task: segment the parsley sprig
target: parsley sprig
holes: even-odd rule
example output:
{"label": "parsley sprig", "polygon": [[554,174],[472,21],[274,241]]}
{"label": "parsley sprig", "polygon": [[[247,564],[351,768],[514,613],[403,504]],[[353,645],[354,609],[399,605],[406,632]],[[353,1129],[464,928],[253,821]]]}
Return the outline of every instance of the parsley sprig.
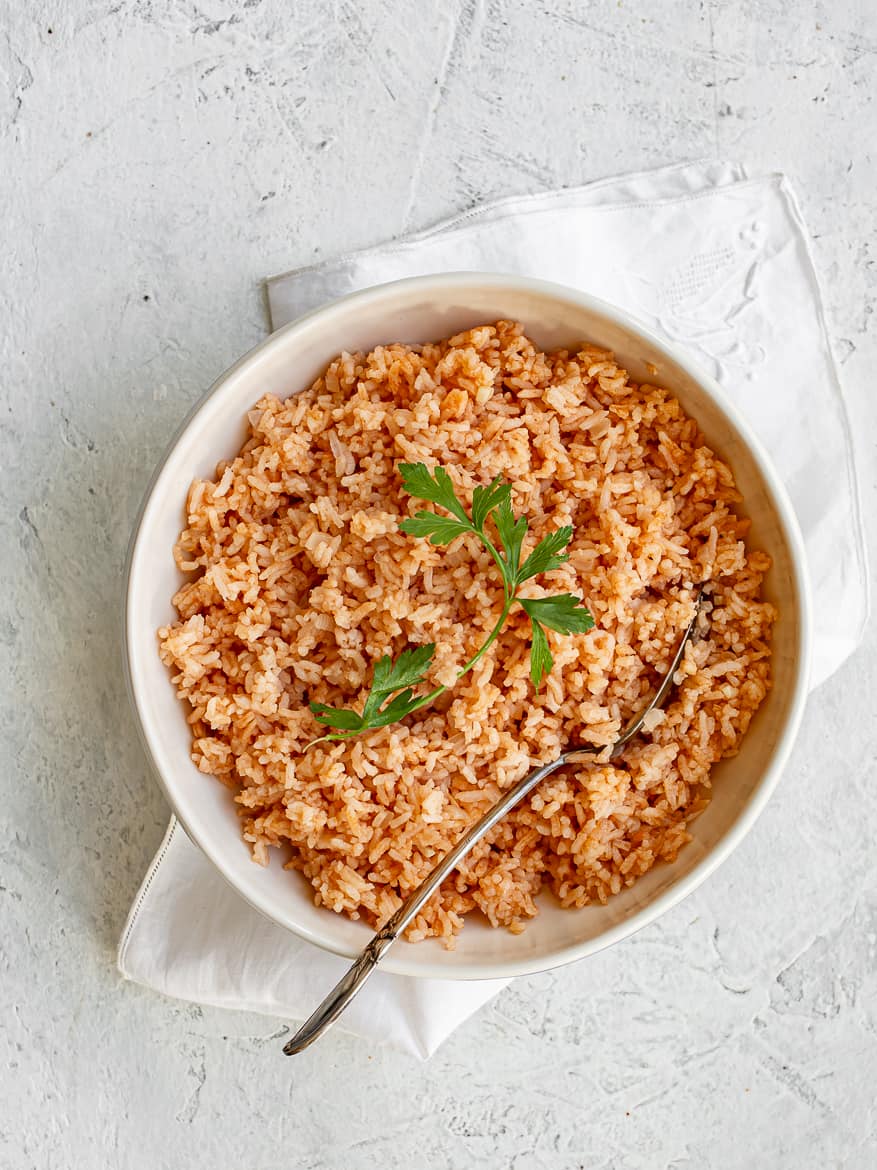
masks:
{"label": "parsley sprig", "polygon": [[[498,476],[489,485],[474,488],[470,515],[456,494],[448,471],[438,466],[432,473],[423,463],[399,465],[404,490],[414,498],[436,505],[449,515],[423,509],[401,522],[400,529],[408,535],[426,538],[435,546],[445,546],[466,533],[476,536],[490,554],[499,571],[505,600],[499,617],[481,647],[457,673],[458,680],[471,670],[494,643],[515,604],[521,605],[531,621],[530,676],[537,691],[554,664],[545,629],[564,634],[577,634],[591,630],[595,622],[580,598],[568,592],[537,599],[518,597],[519,588],[528,580],[559,567],[569,559],[565,550],[572,537],[572,526],[563,526],[545,536],[522,562],[523,546],[528,529],[527,518],[514,516],[511,500],[512,487]],[[402,651],[395,661],[384,655],[374,666],[371,687],[361,712],[311,702],[310,707],[320,725],[333,729],[321,739],[346,739],[367,730],[390,725],[430,703],[449,688],[442,685],[416,698],[413,689],[425,681],[436,647],[431,643]],[[486,527],[491,520],[497,537],[495,541]]]}

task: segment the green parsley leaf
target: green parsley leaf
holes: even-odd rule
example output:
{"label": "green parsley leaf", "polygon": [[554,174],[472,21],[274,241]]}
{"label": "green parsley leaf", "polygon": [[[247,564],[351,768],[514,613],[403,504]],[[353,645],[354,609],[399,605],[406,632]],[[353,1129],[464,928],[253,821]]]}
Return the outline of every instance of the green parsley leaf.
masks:
{"label": "green parsley leaf", "polygon": [[538,623],[562,634],[574,634],[586,632],[594,627],[594,620],[590,612],[584,605],[581,598],[571,594],[561,594],[538,599],[518,599],[534,624]]}
{"label": "green parsley leaf", "polygon": [[467,515],[464,505],[456,496],[449,475],[441,468],[436,468],[432,474],[424,464],[401,464],[403,488],[415,497],[433,502],[451,513],[455,520],[442,517],[434,517],[432,513],[420,510],[414,517],[402,521],[399,528],[407,534],[428,537],[433,545],[447,544],[467,531],[474,533],[490,553],[502,575],[506,602],[512,597],[515,589],[514,573],[507,560],[496,548],[484,528],[487,518],[503,504],[509,505],[512,485],[504,484],[498,476],[487,487],[477,486],[473,492],[472,519]]}
{"label": "green parsley leaf", "polygon": [[417,709],[412,688],[407,688],[386,703],[374,720],[371,726],[387,726],[400,720]]}
{"label": "green parsley leaf", "polygon": [[562,526],[542,539],[520,567],[517,576],[517,582],[521,583],[541,573],[555,569],[568,560],[568,555],[561,552],[570,542],[573,530],[571,526]]}
{"label": "green parsley leaf", "polygon": [[379,660],[374,669],[372,683],[372,693],[389,694],[404,688],[416,686],[421,682],[434,657],[435,643],[429,643],[420,646],[403,650],[394,662],[389,656],[384,656]]}
{"label": "green parsley leaf", "polygon": [[474,489],[472,503],[472,523],[476,529],[483,530],[488,517],[493,510],[505,503],[510,507],[512,485],[503,482],[499,475],[486,487],[479,486]]}
{"label": "green parsley leaf", "polygon": [[432,475],[426,465],[421,464],[399,464],[399,470],[402,476],[404,490],[414,498],[426,500],[442,507],[469,527],[470,521],[463,506],[456,496],[453,484],[446,470],[438,466]]}
{"label": "green parsley leaf", "polygon": [[505,559],[512,581],[517,581],[518,570],[523,542],[528,528],[528,523],[526,517],[522,516],[516,520],[513,514],[510,493],[500,504],[494,514],[494,519],[501,544],[505,551]]}
{"label": "green parsley leaf", "polygon": [[444,517],[432,512],[421,510],[412,518],[408,518],[401,522],[400,529],[407,534],[418,537],[428,537],[433,545],[446,545],[459,536],[472,531],[471,525],[449,517]]}
{"label": "green parsley leaf", "polygon": [[395,723],[417,708],[421,700],[415,699],[412,688],[422,683],[434,656],[435,645],[430,643],[402,651],[394,662],[389,655],[382,656],[373,667],[371,686],[361,714],[353,710],[336,708],[313,702],[309,704],[317,722],[338,732],[323,737],[327,739],[343,739],[362,731]]}
{"label": "green parsley leaf", "polygon": [[553,667],[553,657],[550,651],[546,635],[542,627],[538,622],[534,621],[532,625],[532,640],[530,658],[530,676],[536,690],[540,689],[543,679],[549,674]]}
{"label": "green parsley leaf", "polygon": [[325,726],[352,732],[360,731],[364,728],[363,718],[360,714],[352,710],[335,708],[319,703],[312,702],[308,705],[319,723]]}

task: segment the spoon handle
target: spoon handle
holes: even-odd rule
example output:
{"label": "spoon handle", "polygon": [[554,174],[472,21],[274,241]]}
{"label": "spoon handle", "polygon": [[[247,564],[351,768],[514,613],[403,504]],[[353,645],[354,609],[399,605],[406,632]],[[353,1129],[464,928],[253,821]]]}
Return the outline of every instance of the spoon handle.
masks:
{"label": "spoon handle", "polygon": [[393,937],[388,937],[383,946],[377,945],[382,939],[382,932],[375,936],[344,975],[282,1050],[287,1055],[295,1055],[302,1051],[327,1030],[354,998],[376,967],[384,950],[392,943]]}
{"label": "spoon handle", "polygon": [[411,922],[444,880],[482,837],[521,800],[548,775],[569,761],[569,757],[584,754],[580,749],[562,754],[556,759],[533,770],[506,793],[463,837],[454,849],[444,857],[423,882],[413,891],[389,920],[374,936],[346,973],[282,1050],[287,1055],[296,1055],[315,1040],[334,1022],[356,995],[377,966],[383,955]]}

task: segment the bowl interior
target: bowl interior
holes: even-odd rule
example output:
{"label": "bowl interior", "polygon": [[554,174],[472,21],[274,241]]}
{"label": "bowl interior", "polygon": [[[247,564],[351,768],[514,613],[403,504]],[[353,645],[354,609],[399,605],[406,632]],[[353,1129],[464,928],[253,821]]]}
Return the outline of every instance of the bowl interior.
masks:
{"label": "bowl interior", "polygon": [[614,350],[634,377],[668,387],[698,421],[709,442],[733,468],[752,522],[751,540],[774,557],[765,592],[780,608],[774,637],[774,688],[753,722],[738,755],[715,769],[712,804],[692,826],[693,838],[673,865],[659,865],[606,905],[565,911],[543,894],[539,914],[520,937],[469,919],[453,953],[433,942],[397,946],[384,958],[385,967],[398,973],[450,978],[487,978],[545,969],[605,946],[644,924],[690,891],[728,854],[760,809],[776,779],[797,723],[806,679],[806,595],[802,582],[800,540],[785,498],[762,454],[715,383],[692,368],[685,357],[640,331],[616,309],[555,287],[511,278],[459,275],[403,281],[354,295],[279,331],[223,376],[184,427],[155,480],[143,512],[130,557],[126,621],[129,677],[144,739],[166,793],[185,829],[242,895],[276,922],[337,953],[354,956],[371,936],[368,927],[314,906],[305,879],[283,869],[279,854],[266,869],[252,864],[228,791],[191,764],[189,727],[157,652],[156,629],[175,617],[170,600],[181,581],[171,552],[183,522],[186,493],[192,478],[212,475],[218,459],[234,456],[245,438],[245,412],[266,391],[284,397],[302,390],[340,350],[367,350],[382,342],[428,342],[482,322],[505,318],[519,319],[540,347],[572,346],[586,339]]}

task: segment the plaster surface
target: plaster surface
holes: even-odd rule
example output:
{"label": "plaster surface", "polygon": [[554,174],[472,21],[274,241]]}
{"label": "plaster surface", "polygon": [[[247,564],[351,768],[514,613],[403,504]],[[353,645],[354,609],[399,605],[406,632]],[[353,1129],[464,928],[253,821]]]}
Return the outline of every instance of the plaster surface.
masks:
{"label": "plaster surface", "polygon": [[425,1064],[335,1032],[293,1063],[277,1053],[284,1023],[171,1002],[118,979],[113,951],[125,914],[169,815],[136,738],[120,672],[119,578],[130,528],[152,468],[182,416],[221,370],[265,333],[264,276],[411,230],[484,200],[700,157],[730,157],[792,177],[810,227],[857,442],[863,504],[872,545],[877,494],[876,330],[877,12],[871,2],[479,0],[241,1],[0,0],[0,375],[2,773],[0,777],[0,1164],[4,1167],[303,1167],[514,1167],[518,1170],[872,1167],[877,1159],[875,996],[877,947],[877,633],[812,700],[791,767],[757,829],[705,887],[648,930],[583,964],[515,983]]}

